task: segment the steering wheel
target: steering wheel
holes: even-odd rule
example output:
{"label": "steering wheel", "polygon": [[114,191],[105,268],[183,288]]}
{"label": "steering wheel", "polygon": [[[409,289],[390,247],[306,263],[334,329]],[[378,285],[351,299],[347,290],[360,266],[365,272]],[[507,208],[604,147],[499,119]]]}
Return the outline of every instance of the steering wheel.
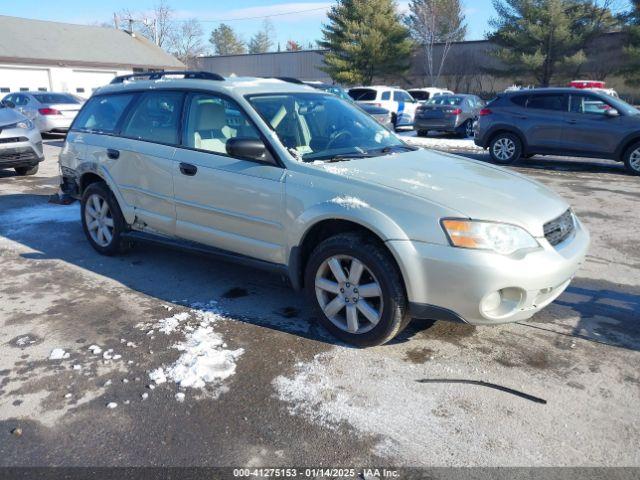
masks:
{"label": "steering wheel", "polygon": [[334,144],[338,142],[339,140],[344,139],[344,140],[353,138],[353,137],[352,133],[347,130],[343,130],[337,133],[330,139],[325,148],[329,151],[334,145]]}

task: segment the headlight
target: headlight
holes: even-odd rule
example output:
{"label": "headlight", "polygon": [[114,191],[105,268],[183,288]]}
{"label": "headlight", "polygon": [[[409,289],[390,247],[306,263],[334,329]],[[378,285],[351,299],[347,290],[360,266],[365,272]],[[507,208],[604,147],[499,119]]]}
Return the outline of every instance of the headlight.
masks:
{"label": "headlight", "polygon": [[29,119],[25,119],[13,124],[4,127],[2,127],[7,129],[12,128],[19,128],[27,130],[31,130],[34,126],[33,122]]}
{"label": "headlight", "polygon": [[478,221],[449,219],[442,221],[442,225],[452,245],[456,247],[474,249],[490,250],[503,255],[509,255],[520,250],[535,248],[539,247],[538,242],[525,230],[517,226],[500,223]]}

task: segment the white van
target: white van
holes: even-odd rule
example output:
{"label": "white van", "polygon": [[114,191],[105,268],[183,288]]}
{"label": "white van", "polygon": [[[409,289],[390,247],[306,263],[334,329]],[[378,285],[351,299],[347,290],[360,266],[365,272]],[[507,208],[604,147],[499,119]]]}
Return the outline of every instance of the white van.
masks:
{"label": "white van", "polygon": [[395,128],[406,126],[410,127],[413,126],[415,111],[417,107],[418,103],[407,91],[396,87],[380,86],[369,86],[367,87],[357,87],[349,90],[349,95],[358,103],[375,105],[389,110],[392,114],[392,118]]}

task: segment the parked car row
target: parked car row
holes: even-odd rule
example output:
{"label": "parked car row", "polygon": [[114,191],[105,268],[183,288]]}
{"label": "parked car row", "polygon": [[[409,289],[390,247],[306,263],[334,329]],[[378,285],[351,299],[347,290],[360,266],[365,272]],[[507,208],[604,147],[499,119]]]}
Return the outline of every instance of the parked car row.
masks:
{"label": "parked car row", "polygon": [[4,105],[21,113],[34,123],[40,132],[45,133],[63,133],[67,131],[76,115],[84,102],[84,99],[68,93],[44,92],[34,91],[36,92],[26,92],[10,93],[3,98]]}
{"label": "parked car row", "polygon": [[33,122],[20,113],[7,106],[4,101],[0,101],[0,169],[14,168],[18,175],[34,175],[38,170],[38,164],[44,159],[42,139],[39,131]]}

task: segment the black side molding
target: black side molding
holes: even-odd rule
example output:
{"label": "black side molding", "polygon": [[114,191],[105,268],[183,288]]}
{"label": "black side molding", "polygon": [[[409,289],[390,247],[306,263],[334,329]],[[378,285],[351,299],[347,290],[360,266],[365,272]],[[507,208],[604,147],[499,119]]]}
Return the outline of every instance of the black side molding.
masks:
{"label": "black side molding", "polygon": [[409,305],[409,313],[413,318],[422,319],[445,321],[456,323],[467,323],[460,315],[450,310],[440,307],[428,304],[424,304],[411,302]]}

